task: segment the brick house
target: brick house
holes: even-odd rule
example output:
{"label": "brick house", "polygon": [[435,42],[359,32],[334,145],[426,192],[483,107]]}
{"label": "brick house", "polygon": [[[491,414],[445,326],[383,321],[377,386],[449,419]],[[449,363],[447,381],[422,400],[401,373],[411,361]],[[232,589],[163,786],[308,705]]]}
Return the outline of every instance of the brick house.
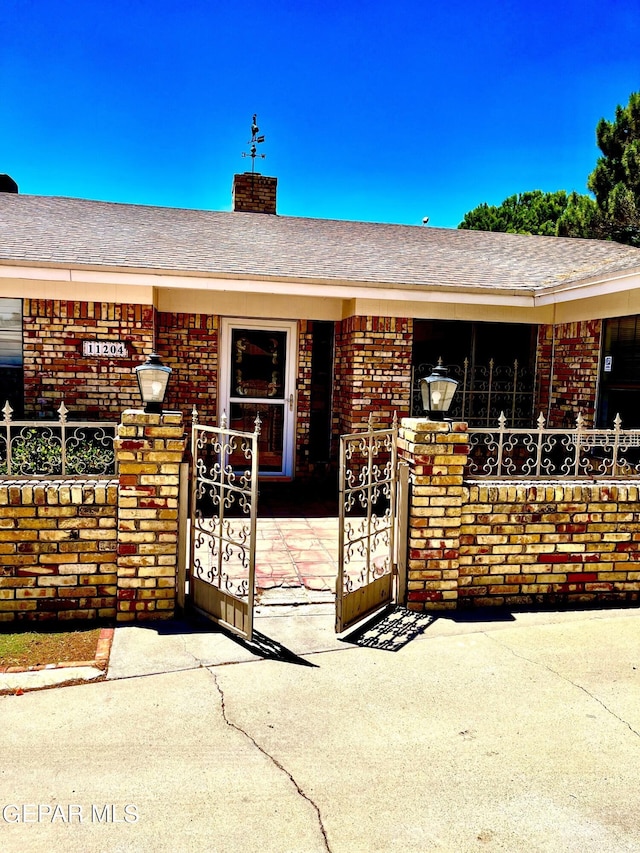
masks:
{"label": "brick house", "polygon": [[[472,421],[510,406],[529,422],[542,410],[552,425],[561,426],[581,411],[588,424],[608,425],[618,410],[626,427],[640,424],[640,250],[610,242],[277,216],[276,179],[246,172],[234,177],[233,212],[171,209],[0,192],[0,395],[27,417],[51,416],[63,397],[70,414],[116,419],[124,407],[140,405],[133,370],[153,349],[174,369],[166,406],[188,412],[195,403],[202,422],[215,422],[224,410],[235,427],[251,429],[257,410],[262,416],[261,460],[264,474],[277,478],[305,477],[335,461],[335,437],[361,428],[372,411],[382,424],[397,415],[417,414],[415,396],[419,371],[439,358],[465,377],[462,417]],[[502,387],[500,370],[516,368]],[[481,407],[493,392],[492,406]]]}

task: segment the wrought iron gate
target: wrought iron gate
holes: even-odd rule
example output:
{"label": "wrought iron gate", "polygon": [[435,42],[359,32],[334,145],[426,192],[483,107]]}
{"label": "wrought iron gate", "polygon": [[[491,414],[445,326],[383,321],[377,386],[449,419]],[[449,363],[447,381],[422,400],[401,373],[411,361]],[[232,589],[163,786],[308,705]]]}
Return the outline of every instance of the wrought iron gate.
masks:
{"label": "wrought iron gate", "polygon": [[342,631],[394,599],[394,576],[397,571],[395,556],[395,539],[397,492],[397,420],[395,416],[391,428],[375,429],[370,415],[367,431],[341,436],[340,442],[339,497],[339,568],[336,586],[336,633]]}
{"label": "wrought iron gate", "polygon": [[222,416],[220,428],[197,424],[197,413],[194,407],[192,429],[192,460],[189,593],[192,606],[200,612],[248,640],[252,640],[255,587],[255,543],[257,516],[258,478],[258,441],[261,423],[257,416],[253,433],[228,429],[226,416]]}

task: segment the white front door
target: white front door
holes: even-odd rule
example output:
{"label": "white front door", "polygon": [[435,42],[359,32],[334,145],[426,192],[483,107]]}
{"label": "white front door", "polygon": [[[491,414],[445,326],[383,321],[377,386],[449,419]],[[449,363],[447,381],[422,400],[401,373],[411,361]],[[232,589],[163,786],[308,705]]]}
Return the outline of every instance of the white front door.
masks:
{"label": "white front door", "polygon": [[260,475],[270,477],[289,477],[293,476],[295,408],[295,348],[297,326],[296,322],[223,319],[221,331],[221,359],[219,416],[226,412],[229,428],[252,433],[256,416],[260,415],[261,427],[259,446]]}

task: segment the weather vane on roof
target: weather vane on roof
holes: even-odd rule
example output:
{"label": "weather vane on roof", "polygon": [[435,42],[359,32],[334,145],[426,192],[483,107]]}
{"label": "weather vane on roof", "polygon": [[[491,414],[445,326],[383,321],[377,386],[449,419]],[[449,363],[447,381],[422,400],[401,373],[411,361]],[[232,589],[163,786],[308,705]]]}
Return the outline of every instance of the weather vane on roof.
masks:
{"label": "weather vane on roof", "polygon": [[265,142],[265,135],[259,135],[259,128],[257,125],[257,114],[254,114],[252,119],[251,132],[252,136],[248,143],[251,147],[249,152],[243,152],[242,157],[252,157],[252,173],[255,172],[255,160],[257,156],[265,160],[266,155],[257,153],[256,145]]}

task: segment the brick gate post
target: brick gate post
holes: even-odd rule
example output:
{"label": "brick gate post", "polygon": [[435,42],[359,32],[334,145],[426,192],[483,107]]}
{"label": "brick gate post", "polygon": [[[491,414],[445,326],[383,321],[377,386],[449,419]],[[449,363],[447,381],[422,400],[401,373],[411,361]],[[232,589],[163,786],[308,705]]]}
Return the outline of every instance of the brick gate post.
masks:
{"label": "brick gate post", "polygon": [[468,425],[460,422],[437,422],[415,418],[406,418],[401,421],[398,443],[398,456],[410,466],[407,607],[413,610],[455,609],[458,598],[459,552],[464,470],[468,457]]}
{"label": "brick gate post", "polygon": [[124,410],[115,445],[119,469],[118,510],[117,600],[117,621],[170,618],[174,615],[176,599],[176,575],[178,563],[179,483],[180,467],[186,444],[182,412],[148,414],[141,410]]}

